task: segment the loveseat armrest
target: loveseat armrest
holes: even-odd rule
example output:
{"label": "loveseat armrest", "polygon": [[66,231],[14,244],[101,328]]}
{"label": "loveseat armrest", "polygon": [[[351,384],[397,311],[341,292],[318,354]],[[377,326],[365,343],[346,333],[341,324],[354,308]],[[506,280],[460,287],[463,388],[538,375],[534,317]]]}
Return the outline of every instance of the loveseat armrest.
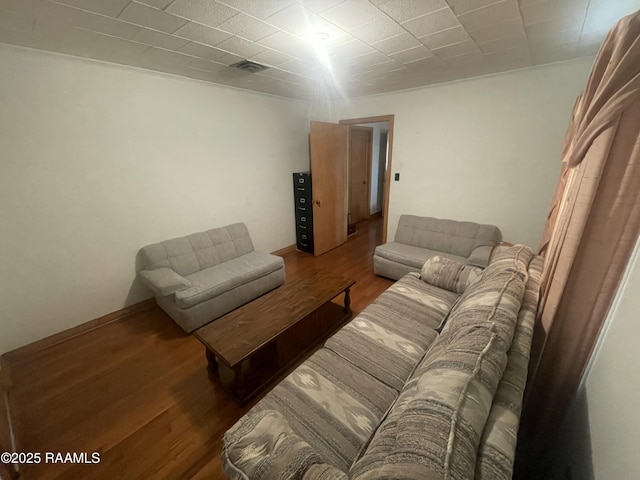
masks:
{"label": "loveseat armrest", "polygon": [[166,267],[162,267],[156,269],[139,271],[139,274],[144,283],[152,289],[154,293],[160,296],[167,296],[179,291],[186,289],[192,286],[191,282],[171,269]]}
{"label": "loveseat armrest", "polygon": [[475,248],[469,255],[467,259],[467,264],[483,268],[487,266],[489,262],[491,254],[494,248],[494,245],[482,245]]}

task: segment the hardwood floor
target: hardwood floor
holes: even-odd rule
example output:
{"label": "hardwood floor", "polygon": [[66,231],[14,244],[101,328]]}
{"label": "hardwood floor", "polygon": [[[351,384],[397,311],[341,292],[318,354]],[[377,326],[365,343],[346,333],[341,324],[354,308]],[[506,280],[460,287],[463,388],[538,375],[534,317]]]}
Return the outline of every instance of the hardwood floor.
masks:
{"label": "hardwood floor", "polygon": [[[1,358],[10,376],[9,402],[18,452],[41,452],[43,463],[20,466],[21,479],[184,479],[225,478],[220,461],[222,435],[251,405],[241,408],[208,376],[204,348],[196,338],[186,334],[156,305],[43,349],[11,352]],[[285,253],[287,281],[298,279],[317,269],[332,270],[357,281],[351,290],[351,306],[355,314],[365,307],[393,282],[373,275],[372,253],[381,238],[382,220],[376,219],[358,224],[358,231],[342,246],[319,257],[297,252]],[[45,452],[83,452],[100,454],[100,464],[44,463]]]}

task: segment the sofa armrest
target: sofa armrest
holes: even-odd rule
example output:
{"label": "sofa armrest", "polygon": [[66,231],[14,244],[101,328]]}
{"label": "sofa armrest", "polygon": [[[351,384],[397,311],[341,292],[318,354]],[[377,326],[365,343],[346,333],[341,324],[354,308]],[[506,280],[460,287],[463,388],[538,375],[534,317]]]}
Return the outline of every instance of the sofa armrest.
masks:
{"label": "sofa armrest", "polygon": [[186,289],[192,286],[191,282],[177,273],[173,269],[162,267],[151,270],[143,270],[139,272],[139,274],[144,283],[148,286],[158,295],[163,296],[167,296],[179,291]]}
{"label": "sofa armrest", "polygon": [[472,265],[468,265],[440,256],[435,256],[428,259],[423,266],[421,270],[421,279],[425,282],[435,286],[461,295],[469,285],[479,278],[482,272],[481,268]]}
{"label": "sofa armrest", "polygon": [[467,259],[467,264],[483,268],[487,266],[492,252],[495,246],[487,245],[483,245],[475,248],[470,254]]}
{"label": "sofa armrest", "polygon": [[322,469],[315,476],[311,471],[309,477],[305,475],[311,466],[324,463],[320,457],[313,448],[293,431],[285,417],[277,410],[263,410],[246,414],[229,430],[223,436],[222,462],[224,471],[231,480],[244,480],[257,477],[266,478],[275,478],[286,469],[288,473],[286,478],[322,478]]}

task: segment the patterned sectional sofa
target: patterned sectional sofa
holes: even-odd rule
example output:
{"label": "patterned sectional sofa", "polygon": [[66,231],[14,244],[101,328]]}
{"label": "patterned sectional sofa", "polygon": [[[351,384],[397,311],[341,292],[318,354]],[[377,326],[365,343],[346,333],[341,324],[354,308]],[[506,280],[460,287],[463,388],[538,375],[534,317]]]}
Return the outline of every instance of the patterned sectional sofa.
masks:
{"label": "patterned sectional sofa", "polygon": [[369,479],[511,479],[520,414],[543,261],[526,246],[497,247],[488,268],[482,270],[441,257],[428,260],[420,273],[409,273],[394,284],[254,406],[224,436],[222,459],[226,474],[233,479],[295,478],[308,480]]}

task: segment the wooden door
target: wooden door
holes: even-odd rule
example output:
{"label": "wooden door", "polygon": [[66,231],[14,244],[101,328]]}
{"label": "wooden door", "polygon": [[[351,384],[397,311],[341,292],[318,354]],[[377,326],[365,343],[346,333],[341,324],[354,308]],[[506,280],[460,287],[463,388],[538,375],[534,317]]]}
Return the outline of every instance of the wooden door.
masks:
{"label": "wooden door", "polygon": [[349,139],[349,207],[350,223],[354,224],[366,218],[370,215],[370,187],[369,174],[372,157],[373,129],[369,127],[350,126]]}
{"label": "wooden door", "polygon": [[310,127],[310,157],[312,184],[313,208],[314,255],[318,256],[346,242],[347,236],[347,175],[349,127],[344,125],[312,121]]}

